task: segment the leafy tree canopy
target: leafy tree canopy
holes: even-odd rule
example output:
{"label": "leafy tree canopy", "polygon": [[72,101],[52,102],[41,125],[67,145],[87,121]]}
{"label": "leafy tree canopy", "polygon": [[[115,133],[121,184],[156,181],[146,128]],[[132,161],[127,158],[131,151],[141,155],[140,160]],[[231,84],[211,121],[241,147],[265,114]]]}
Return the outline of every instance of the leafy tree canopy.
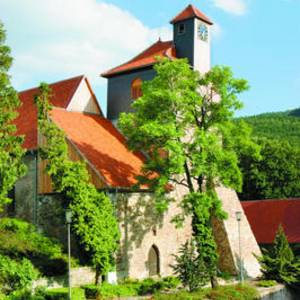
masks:
{"label": "leafy tree canopy", "polygon": [[2,24],[0,21],[0,210],[3,210],[3,205],[8,203],[11,201],[8,197],[8,193],[13,187],[18,178],[25,174],[26,169],[24,164],[22,162],[22,158],[24,154],[24,151],[21,146],[23,142],[23,138],[19,136],[15,135],[16,131],[16,126],[11,123],[17,116],[16,110],[20,104],[17,93],[10,83],[10,77],[8,72],[12,64],[12,58],[10,55],[10,48],[5,43],[6,35]]}
{"label": "leafy tree canopy", "polygon": [[141,150],[149,154],[144,166],[144,176],[140,177],[140,182],[148,185],[155,191],[160,209],[165,209],[168,204],[168,199],[165,195],[168,184],[178,184],[186,187],[188,191],[181,203],[184,214],[176,217],[177,222],[182,221],[186,214],[191,214],[193,218],[193,229],[198,251],[202,255],[211,278],[215,276],[217,263],[216,246],[212,234],[211,217],[224,218],[225,216],[215,190],[218,185],[223,185],[240,191],[242,186],[242,177],[238,166],[239,156],[243,153],[257,155],[258,149],[255,144],[251,141],[249,128],[242,122],[237,126],[232,122],[235,110],[239,109],[242,105],[238,98],[239,94],[249,88],[247,82],[242,79],[235,79],[229,67],[215,67],[205,75],[201,75],[197,72],[192,70],[186,59],[180,59],[173,61],[165,59],[155,65],[156,76],[153,80],[145,82],[142,88],[144,95],[132,104],[135,113],[122,114],[119,121],[119,126],[128,139],[128,145],[133,150]]}
{"label": "leafy tree canopy", "polygon": [[255,158],[247,156],[243,156],[241,160],[241,167],[244,179],[242,193],[240,193],[240,198],[244,200],[259,199],[282,198],[300,197],[300,147],[293,146],[286,141],[273,140],[260,138],[257,143],[261,146],[261,154],[262,158],[259,160]]}
{"label": "leafy tree canopy", "polygon": [[240,118],[237,120],[243,120],[249,124],[253,127],[253,135],[259,138],[265,138],[272,139],[289,142],[292,146],[300,147],[300,109],[293,110],[282,112],[266,113],[255,116],[252,116]]}
{"label": "leafy tree canopy", "polygon": [[38,108],[38,126],[41,133],[44,137],[46,141],[46,145],[41,148],[41,158],[47,160],[47,165],[46,169],[52,180],[54,188],[57,192],[62,192],[69,201],[69,206],[73,212],[73,229],[86,251],[90,254],[93,263],[96,268],[97,274],[106,274],[112,267],[114,263],[114,255],[117,249],[118,243],[120,237],[117,222],[112,204],[109,198],[102,192],[98,192],[96,188],[90,183],[90,179],[84,163],[71,161],[68,155],[68,148],[63,131],[58,128],[49,118],[49,112],[51,108],[49,102],[50,88],[45,84],[41,84],[40,89],[40,95],[36,97],[36,101]]}

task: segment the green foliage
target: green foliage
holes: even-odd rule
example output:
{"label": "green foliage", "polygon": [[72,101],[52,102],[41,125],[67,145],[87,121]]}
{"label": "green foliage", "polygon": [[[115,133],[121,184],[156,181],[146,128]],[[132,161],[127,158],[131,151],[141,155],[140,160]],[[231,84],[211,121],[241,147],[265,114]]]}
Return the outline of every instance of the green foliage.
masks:
{"label": "green foliage", "polygon": [[259,295],[257,291],[254,287],[244,284],[243,285],[229,286],[223,286],[209,292],[207,295],[208,298],[214,300],[226,300],[230,299],[243,300],[251,300],[260,299]]}
{"label": "green foliage", "polygon": [[[51,289],[46,291],[45,294],[45,300],[68,300],[68,288],[58,288],[56,289]],[[85,297],[84,290],[80,288],[75,288],[73,287],[71,291],[71,294],[72,300],[83,300],[87,299]]]}
{"label": "green foliage", "polygon": [[183,291],[178,292],[174,294],[155,294],[153,298],[156,300],[203,300],[207,299],[222,300],[252,300],[259,299],[259,295],[255,288],[248,285],[237,285],[233,286],[221,286],[213,290],[209,289],[203,289],[190,293]]}
{"label": "green foliage", "polygon": [[194,240],[189,241],[191,242],[187,242],[179,249],[179,255],[175,256],[176,263],[173,267],[175,273],[178,277],[184,286],[188,288],[190,291],[194,291],[203,286],[208,282],[209,278],[207,273],[205,264],[203,261],[203,256],[198,254],[196,244]]}
{"label": "green foliage", "polygon": [[30,286],[33,280],[37,279],[39,274],[32,264],[29,260],[25,258],[18,260],[13,260],[6,256],[0,255],[0,290],[6,294],[10,294],[11,292],[26,288]]}
{"label": "green foliage", "polygon": [[242,107],[237,95],[249,88],[246,81],[242,79],[235,79],[229,67],[215,67],[203,76],[192,70],[186,59],[180,59],[173,61],[164,58],[154,66],[157,75],[153,80],[145,82],[142,87],[143,96],[132,103],[133,113],[125,113],[121,114],[118,126],[127,138],[130,149],[149,153],[143,169],[144,173],[139,179],[140,184],[146,184],[155,191],[157,202],[157,208],[161,211],[166,210],[171,199],[165,196],[168,184],[178,184],[186,187],[190,192],[184,198],[181,204],[184,212],[174,219],[179,226],[187,215],[193,215],[193,232],[196,239],[198,251],[203,257],[207,272],[211,277],[215,277],[217,270],[217,261],[216,246],[212,231],[212,218],[222,219],[226,216],[222,209],[221,203],[215,192],[217,186],[222,185],[240,191],[242,187],[242,178],[238,163],[240,155],[258,156],[258,147],[250,138],[251,129],[242,121],[238,126],[233,122],[234,111]]}
{"label": "green foliage", "polygon": [[120,297],[137,296],[138,294],[138,292],[135,286],[133,285],[114,285],[106,283],[104,283],[99,287],[98,292],[101,297]]}
{"label": "green foliage", "polygon": [[240,198],[246,200],[257,199],[285,198],[296,197],[300,197],[300,147],[296,147],[291,145],[285,141],[262,139],[258,139],[258,143],[261,147],[261,159],[253,158],[244,155],[241,160],[241,168],[244,176],[243,191],[240,195]]}
{"label": "green foliage", "polygon": [[159,291],[173,289],[177,288],[180,282],[176,277],[169,276],[161,279],[162,280],[156,280],[149,278],[141,281],[135,280],[126,280],[118,285],[114,285],[106,283],[104,283],[101,285],[89,285],[83,286],[87,298],[95,298],[99,296],[104,297],[109,297],[132,296],[153,294]]}
{"label": "green foliage", "polygon": [[293,284],[299,282],[300,268],[300,260],[296,259],[289,245],[285,234],[283,229],[281,225],[280,225],[276,234],[274,242],[272,248],[269,250],[264,250],[262,257],[258,257],[258,260],[261,266],[261,270],[265,279],[270,280],[274,280],[278,282],[289,284]]}
{"label": "green foliage", "polygon": [[257,284],[258,287],[272,287],[278,284],[277,283],[275,280],[260,280]]}
{"label": "green foliage", "polygon": [[22,158],[25,153],[21,146],[23,142],[23,138],[19,136],[15,135],[16,131],[16,126],[11,123],[18,116],[16,111],[20,104],[19,98],[17,93],[10,83],[10,77],[8,74],[10,68],[12,64],[12,58],[10,55],[10,48],[5,45],[6,35],[2,24],[0,21],[0,212],[3,208],[3,206],[11,201],[8,197],[9,192],[13,187],[18,178],[24,175],[26,170],[25,166],[22,162]]}
{"label": "green foliage", "polygon": [[49,119],[49,112],[51,108],[48,100],[50,92],[49,87],[45,84],[41,84],[40,89],[40,95],[36,97],[36,101],[38,108],[38,128],[46,140],[46,144],[41,150],[41,158],[47,160],[47,165],[46,169],[52,180],[53,184],[55,190],[64,194],[69,201],[69,206],[73,213],[73,221],[72,226],[74,233],[78,236],[81,243],[90,256],[98,274],[106,274],[112,267],[114,263],[114,255],[117,249],[120,236],[113,206],[110,200],[104,193],[100,192],[90,183],[90,179],[84,163],[71,161],[68,156],[68,149],[64,133]]}
{"label": "green foliage", "polygon": [[2,218],[0,221],[0,254],[6,255],[14,259],[20,259],[24,257],[30,260],[41,273],[46,276],[63,275],[67,270],[67,258],[62,252],[61,245],[40,233],[39,233],[34,225],[18,219],[8,218]]}
{"label": "green foliage", "polygon": [[263,137],[276,140],[289,142],[292,146],[300,148],[300,109],[295,109],[295,110],[283,112],[271,113],[267,113],[255,116],[240,118],[249,124],[253,127],[253,135],[259,138]]}

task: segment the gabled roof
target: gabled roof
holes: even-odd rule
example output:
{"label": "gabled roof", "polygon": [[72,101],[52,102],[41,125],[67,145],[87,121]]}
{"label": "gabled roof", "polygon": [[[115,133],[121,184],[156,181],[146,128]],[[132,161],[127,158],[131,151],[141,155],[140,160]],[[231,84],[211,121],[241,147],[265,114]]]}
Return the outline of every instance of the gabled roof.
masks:
{"label": "gabled roof", "polygon": [[[34,88],[19,92],[19,96],[21,103],[21,105],[18,110],[19,116],[15,119],[14,123],[17,127],[17,135],[24,135],[25,139],[23,147],[29,150],[36,149],[37,147],[37,109],[34,103],[34,96],[39,93],[39,88]],[[50,100],[51,104],[56,107],[67,108],[67,107],[80,83],[85,76],[81,75],[76,77],[60,81],[49,85],[52,91],[52,96]]]}
{"label": "gabled roof", "polygon": [[241,203],[256,239],[259,244],[269,244],[273,243],[279,225],[282,224],[283,227],[288,239],[289,243],[300,243],[300,198],[298,199],[274,200],[244,201],[241,202]]}
{"label": "gabled roof", "polygon": [[137,182],[135,178],[137,175],[141,175],[141,171],[145,158],[141,153],[134,153],[129,150],[126,145],[126,141],[123,135],[114,127],[110,121],[99,115],[90,114],[75,112],[70,112],[62,109],[54,108],[51,112],[51,118],[65,133],[67,137],[78,149],[84,156],[98,171],[104,178],[106,183],[112,187],[130,187]]}
{"label": "gabled roof", "polygon": [[198,9],[192,5],[189,5],[175,17],[169,22],[172,24],[177,23],[177,22],[193,18],[197,18],[209,24],[209,25],[213,25],[213,22],[204,14]]}
{"label": "gabled roof", "polygon": [[118,74],[137,69],[145,68],[146,67],[151,66],[157,62],[156,57],[167,57],[171,59],[176,58],[176,52],[175,47],[172,41],[164,41],[158,40],[158,41],[145,50],[141,53],[129,61],[108,71],[104,72],[101,76],[108,78]]}

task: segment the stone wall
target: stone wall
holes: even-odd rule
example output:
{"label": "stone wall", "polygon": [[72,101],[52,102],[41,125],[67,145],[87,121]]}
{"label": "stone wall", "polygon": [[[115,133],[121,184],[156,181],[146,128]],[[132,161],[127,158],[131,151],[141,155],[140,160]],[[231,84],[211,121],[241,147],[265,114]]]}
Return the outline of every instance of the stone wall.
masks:
{"label": "stone wall", "polygon": [[15,206],[14,208],[16,217],[23,219],[29,222],[36,223],[36,210],[37,200],[36,196],[37,188],[37,176],[36,160],[37,154],[28,152],[24,158],[24,162],[27,167],[27,174],[18,180],[15,186]]}
{"label": "stone wall", "polygon": [[[228,213],[228,218],[222,222],[214,222],[214,232],[218,245],[218,249],[220,257],[220,268],[225,271],[235,274],[239,271],[240,259],[242,262],[243,272],[245,276],[254,278],[261,275],[259,263],[253,254],[261,255],[260,249],[256,241],[246,216],[243,210],[240,202],[235,191],[220,186],[217,190],[218,197],[222,200],[223,208]],[[239,240],[238,223],[236,219],[236,212],[238,211],[242,212],[242,217],[240,223],[241,258],[239,254]]]}
{"label": "stone wall", "polygon": [[182,228],[177,229],[171,220],[179,211],[176,203],[171,203],[168,211],[162,215],[156,213],[154,205],[154,200],[150,194],[140,194],[134,193],[132,194],[121,194],[117,195],[117,201],[118,215],[120,224],[120,228],[122,236],[120,244],[120,252],[118,256],[118,263],[117,268],[118,278],[122,278],[127,277],[140,279],[149,277],[149,252],[153,245],[157,250],[159,257],[159,276],[168,276],[174,274],[171,265],[175,263],[173,255],[178,253],[179,248],[185,241],[191,237],[191,228],[189,219]]}

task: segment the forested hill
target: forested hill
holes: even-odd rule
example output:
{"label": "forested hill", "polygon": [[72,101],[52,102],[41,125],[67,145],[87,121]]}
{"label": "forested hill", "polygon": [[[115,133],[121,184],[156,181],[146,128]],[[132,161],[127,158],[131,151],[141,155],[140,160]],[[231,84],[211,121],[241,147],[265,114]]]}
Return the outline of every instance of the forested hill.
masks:
{"label": "forested hill", "polygon": [[281,141],[286,140],[290,142],[290,144],[295,145],[300,147],[300,108],[284,112],[266,113],[254,116],[238,118],[244,120],[248,123],[253,127],[253,133],[255,136],[281,140]]}

